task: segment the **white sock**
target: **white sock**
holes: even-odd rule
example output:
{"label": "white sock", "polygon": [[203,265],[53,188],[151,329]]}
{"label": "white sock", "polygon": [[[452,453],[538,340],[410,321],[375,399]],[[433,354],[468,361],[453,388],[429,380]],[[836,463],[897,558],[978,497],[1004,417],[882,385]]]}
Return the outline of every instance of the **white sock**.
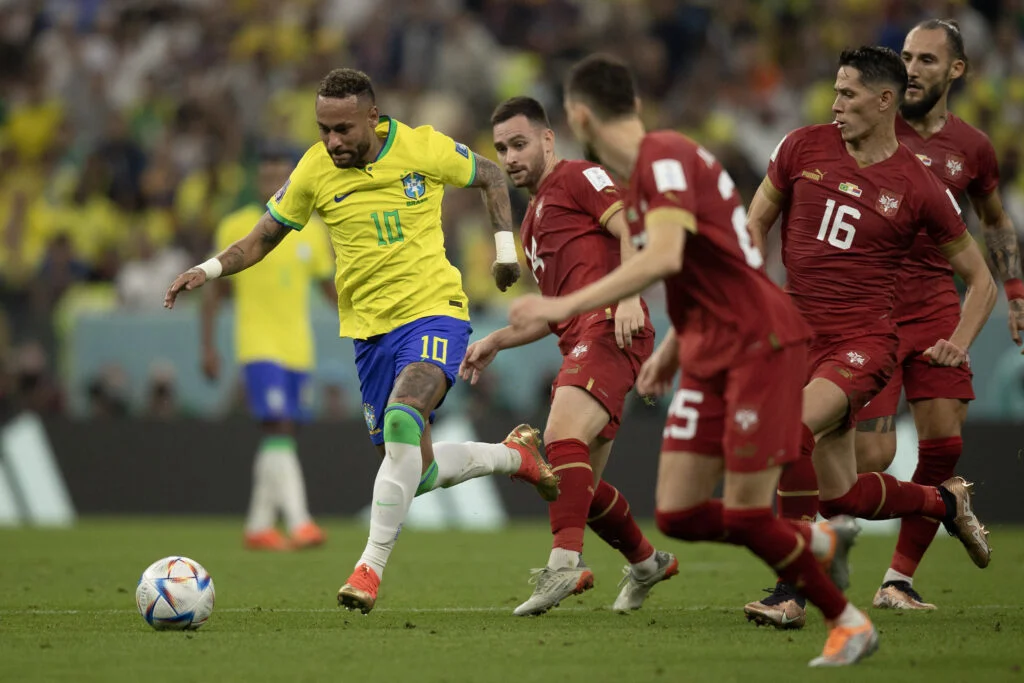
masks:
{"label": "white sock", "polygon": [[366,563],[381,577],[407,514],[420,480],[422,465],[421,447],[389,441],[385,445],[386,453],[376,476],[371,503],[370,531],[366,547],[356,566]]}
{"label": "white sock", "polygon": [[516,474],[521,464],[521,457],[518,451],[500,443],[496,444],[476,442],[440,442],[432,444],[438,472],[434,488],[448,488],[468,480],[492,474]]}
{"label": "white sock", "polygon": [[904,581],[912,586],[914,577],[908,576],[889,567],[886,572],[883,579],[883,583],[887,583],[891,581]]}
{"label": "white sock", "polygon": [[270,451],[261,446],[254,458],[252,476],[252,484],[249,507],[245,528],[246,533],[257,533],[273,528],[275,522],[276,502],[276,495],[275,476],[273,470],[273,457]]}
{"label": "white sock", "polygon": [[657,556],[656,551],[652,551],[651,556],[640,562],[631,564],[631,570],[636,577],[642,579],[651,576],[658,569]]}
{"label": "white sock", "polygon": [[836,621],[836,625],[849,628],[862,626],[867,622],[867,618],[863,613],[853,606],[853,604],[848,602],[844,610],[839,616]]}
{"label": "white sock", "polygon": [[577,552],[562,548],[555,547],[551,551],[547,566],[552,569],[567,568],[574,568],[579,565],[581,558],[581,554]]}
{"label": "white sock", "polygon": [[298,528],[311,521],[308,507],[303,475],[293,442],[290,446],[283,446],[271,452],[273,460],[273,469],[276,476],[277,502],[288,529],[293,532]]}
{"label": "white sock", "polygon": [[821,559],[828,556],[832,551],[834,540],[834,536],[824,530],[823,525],[828,522],[820,522],[810,525],[811,533],[811,538],[810,549],[815,558]]}

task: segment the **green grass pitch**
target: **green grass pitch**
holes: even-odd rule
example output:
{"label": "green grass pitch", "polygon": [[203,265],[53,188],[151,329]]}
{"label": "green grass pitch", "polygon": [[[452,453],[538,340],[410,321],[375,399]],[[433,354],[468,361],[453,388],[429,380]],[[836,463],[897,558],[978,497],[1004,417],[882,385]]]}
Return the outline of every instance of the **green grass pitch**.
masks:
{"label": "green grass pitch", "polygon": [[[528,569],[545,562],[549,540],[545,523],[521,524],[499,533],[405,531],[385,577],[377,607],[368,617],[337,609],[334,596],[365,543],[364,526],[347,522],[328,523],[328,546],[303,553],[271,555],[242,551],[240,519],[88,519],[70,531],[0,529],[0,681],[9,682],[256,681],[475,682],[789,681],[1024,681],[1024,529],[993,529],[994,559],[988,570],[977,570],[953,539],[938,538],[918,574],[917,587],[941,608],[933,613],[870,612],[881,632],[880,652],[862,664],[847,670],[807,670],[806,662],[818,654],[826,638],[820,615],[814,612],[800,633],[757,629],[742,618],[741,606],[773,582],[767,570],[743,550],[711,544],[684,545],[650,532],[656,544],[679,555],[681,574],[655,589],[643,610],[626,616],[610,612],[624,561],[589,534],[585,556],[596,574],[596,588],[540,618],[513,618],[511,609],[530,594]],[[170,554],[184,554],[204,564],[214,577],[218,601],[211,621],[196,632],[154,632],[136,613],[133,594],[139,573],[152,561]],[[854,550],[853,601],[866,608],[887,564],[895,538],[862,536]]]}

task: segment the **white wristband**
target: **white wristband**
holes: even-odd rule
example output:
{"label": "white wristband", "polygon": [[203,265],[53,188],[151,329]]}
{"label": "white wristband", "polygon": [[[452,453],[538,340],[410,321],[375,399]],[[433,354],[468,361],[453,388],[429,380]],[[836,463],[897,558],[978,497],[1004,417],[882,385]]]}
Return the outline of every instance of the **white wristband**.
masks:
{"label": "white wristband", "polygon": [[205,273],[207,280],[217,279],[222,274],[223,268],[222,264],[218,258],[214,257],[197,266],[195,266]]}
{"label": "white wristband", "polygon": [[512,264],[518,262],[513,233],[507,230],[495,232],[496,262],[503,264]]}

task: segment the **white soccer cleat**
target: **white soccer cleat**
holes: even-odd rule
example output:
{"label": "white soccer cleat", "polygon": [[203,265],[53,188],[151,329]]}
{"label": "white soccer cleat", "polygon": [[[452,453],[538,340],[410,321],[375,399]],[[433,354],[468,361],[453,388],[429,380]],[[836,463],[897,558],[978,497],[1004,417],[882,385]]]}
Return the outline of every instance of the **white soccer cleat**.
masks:
{"label": "white soccer cleat", "polygon": [[536,585],[534,592],[528,600],[515,608],[513,614],[517,616],[528,616],[541,615],[560,604],[562,600],[572,595],[580,594],[594,586],[594,575],[581,561],[577,567],[553,569],[548,567],[530,570],[533,575],[530,581]]}
{"label": "white soccer cleat", "polygon": [[613,611],[624,612],[640,609],[643,603],[655,584],[668,579],[678,574],[679,562],[673,554],[663,551],[656,551],[657,570],[649,576],[641,579],[634,574],[630,565],[626,565],[624,569],[624,576],[620,584],[621,590],[613,605]]}

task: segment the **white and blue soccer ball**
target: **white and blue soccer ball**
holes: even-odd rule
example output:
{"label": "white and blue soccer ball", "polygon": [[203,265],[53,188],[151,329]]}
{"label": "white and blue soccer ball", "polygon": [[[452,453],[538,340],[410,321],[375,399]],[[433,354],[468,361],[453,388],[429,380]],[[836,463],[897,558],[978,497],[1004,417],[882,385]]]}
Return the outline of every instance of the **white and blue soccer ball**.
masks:
{"label": "white and blue soccer ball", "polygon": [[139,613],[149,625],[158,630],[176,630],[197,629],[209,619],[214,608],[215,596],[214,584],[210,575],[198,562],[183,556],[170,556],[156,561],[141,574],[136,592],[136,602]]}

